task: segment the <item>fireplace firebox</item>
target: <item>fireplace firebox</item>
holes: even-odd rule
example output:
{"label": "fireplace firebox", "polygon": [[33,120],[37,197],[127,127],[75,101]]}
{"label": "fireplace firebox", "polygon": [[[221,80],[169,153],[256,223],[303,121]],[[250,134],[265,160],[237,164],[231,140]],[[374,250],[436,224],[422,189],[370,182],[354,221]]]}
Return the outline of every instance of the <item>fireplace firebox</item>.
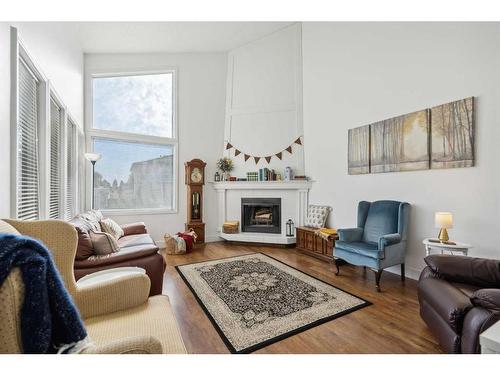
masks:
{"label": "fireplace firebox", "polygon": [[241,198],[242,233],[243,232],[274,233],[281,233],[281,198]]}

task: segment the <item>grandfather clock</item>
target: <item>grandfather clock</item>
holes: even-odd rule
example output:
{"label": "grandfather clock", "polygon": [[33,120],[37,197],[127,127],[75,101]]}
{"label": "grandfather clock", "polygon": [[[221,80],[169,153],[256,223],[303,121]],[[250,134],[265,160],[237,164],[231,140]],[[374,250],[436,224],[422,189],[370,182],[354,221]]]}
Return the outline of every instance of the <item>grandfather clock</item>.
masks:
{"label": "grandfather clock", "polygon": [[204,174],[206,163],[199,159],[194,159],[185,163],[185,183],[187,186],[187,222],[185,225],[185,229],[193,228],[197,235],[197,243],[203,243],[205,239],[205,223],[203,223],[202,215],[203,211],[203,196]]}

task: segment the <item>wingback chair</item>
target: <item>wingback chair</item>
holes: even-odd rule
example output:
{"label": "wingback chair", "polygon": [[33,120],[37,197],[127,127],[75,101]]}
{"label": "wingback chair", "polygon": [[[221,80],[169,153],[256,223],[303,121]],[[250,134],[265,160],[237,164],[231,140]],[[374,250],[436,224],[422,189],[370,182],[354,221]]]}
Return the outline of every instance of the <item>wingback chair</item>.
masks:
{"label": "wingback chair", "polygon": [[[148,298],[151,282],[145,274],[139,273],[105,281],[91,285],[81,286],[75,280],[73,267],[77,245],[77,232],[73,226],[65,222],[56,220],[40,221],[32,221],[0,220],[0,232],[26,235],[37,239],[44,243],[50,251],[67,289],[79,310],[93,345],[85,350],[85,354],[177,353],[187,353],[177,323],[167,296],[159,295]],[[0,353],[8,354],[23,353],[21,337],[21,309],[24,302],[24,285],[19,268],[14,268],[0,287],[0,347]]]}
{"label": "wingback chair", "polygon": [[347,262],[354,265],[369,267],[375,272],[376,288],[380,293],[380,280],[383,269],[400,264],[401,268],[401,280],[405,281],[405,271],[404,267],[410,206],[409,203],[389,200],[382,200],[373,202],[361,201],[358,205],[357,228],[343,229],[338,229],[339,240],[335,242],[334,254],[336,269],[336,275],[339,275],[341,265]]}

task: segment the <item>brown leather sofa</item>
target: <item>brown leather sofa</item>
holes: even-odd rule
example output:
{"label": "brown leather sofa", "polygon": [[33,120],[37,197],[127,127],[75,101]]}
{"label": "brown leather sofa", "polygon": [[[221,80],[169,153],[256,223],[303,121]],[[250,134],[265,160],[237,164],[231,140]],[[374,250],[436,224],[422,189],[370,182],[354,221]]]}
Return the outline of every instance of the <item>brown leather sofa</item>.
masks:
{"label": "brown leather sofa", "polygon": [[91,211],[78,215],[69,222],[76,228],[78,235],[78,244],[74,266],[74,270],[76,281],[86,275],[94,272],[112,268],[125,267],[139,267],[145,270],[151,281],[150,295],[162,294],[163,277],[165,266],[163,258],[158,252],[159,249],[147,231],[144,223],[136,223],[123,225],[124,235],[117,240],[121,248],[118,252],[103,256],[99,256],[95,255],[89,233],[92,230],[101,230],[99,222],[103,215],[98,211]]}
{"label": "brown leather sofa", "polygon": [[500,319],[500,261],[496,260],[448,255],[431,255],[424,258],[427,266],[421,273],[418,284],[418,295],[420,306],[420,315],[437,338],[444,351],[448,353],[480,353],[479,335]]}

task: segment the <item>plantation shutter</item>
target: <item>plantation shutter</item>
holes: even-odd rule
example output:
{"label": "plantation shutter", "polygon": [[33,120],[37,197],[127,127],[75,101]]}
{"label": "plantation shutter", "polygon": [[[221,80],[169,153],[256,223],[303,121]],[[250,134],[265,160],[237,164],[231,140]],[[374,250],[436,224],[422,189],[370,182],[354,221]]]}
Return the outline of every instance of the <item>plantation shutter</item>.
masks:
{"label": "plantation shutter", "polygon": [[17,136],[17,173],[16,183],[17,193],[17,218],[21,220],[36,220],[40,218],[40,211],[38,149],[38,113],[39,81],[21,58],[19,62],[18,93],[18,113]]}
{"label": "plantation shutter", "polygon": [[66,169],[65,206],[64,218],[68,220],[72,218],[75,212],[76,200],[76,190],[75,192],[76,184],[76,128],[74,124],[71,120],[68,120],[67,124],[66,139],[66,150],[67,160]]}
{"label": "plantation shutter", "polygon": [[50,104],[50,172],[49,180],[50,178],[49,207],[49,219],[56,219],[60,218],[61,208],[61,196],[62,191],[61,186],[62,185],[61,176],[61,109],[51,97]]}

